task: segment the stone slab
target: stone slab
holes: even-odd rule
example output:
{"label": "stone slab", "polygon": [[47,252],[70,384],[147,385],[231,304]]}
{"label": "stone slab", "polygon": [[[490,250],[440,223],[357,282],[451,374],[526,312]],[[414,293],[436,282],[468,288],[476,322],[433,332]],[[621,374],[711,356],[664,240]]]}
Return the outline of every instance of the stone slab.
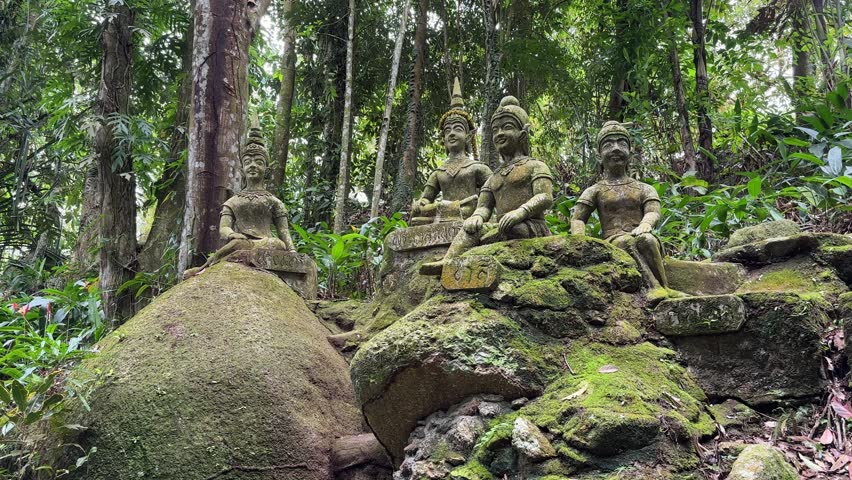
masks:
{"label": "stone slab", "polygon": [[453,239],[461,228],[462,222],[448,222],[416,226],[394,231],[385,238],[385,246],[393,251],[400,252],[444,246],[449,246]]}
{"label": "stone slab", "polygon": [[670,288],[692,295],[720,295],[733,293],[741,286],[745,279],[744,268],[738,264],[723,262],[700,262],[679,260],[666,257],[665,266]]}
{"label": "stone slab", "polygon": [[315,300],[317,296],[317,266],[314,260],[309,256],[304,254],[275,249],[256,249],[252,250],[238,250],[227,257],[227,261],[244,264],[257,268],[267,270],[274,273],[306,300]]}
{"label": "stone slab", "polygon": [[796,255],[809,253],[818,247],[820,241],[812,234],[805,233],[793,236],[774,238],[722,250],[713,255],[713,260],[717,262],[730,262],[754,266],[760,266],[784,261]]}
{"label": "stone slab", "polygon": [[485,291],[493,290],[500,281],[502,267],[493,257],[480,255],[470,255],[454,258],[443,267],[441,278],[442,285],[445,289],[453,291],[462,290]]}
{"label": "stone slab", "polygon": [[798,223],[788,220],[780,220],[775,221],[766,222],[756,225],[739,229],[733,232],[730,237],[726,248],[732,248],[773,238],[793,236],[802,232]]}
{"label": "stone slab", "polygon": [[733,295],[708,296],[689,297],[665,300],[656,307],[654,315],[657,330],[667,336],[684,336],[707,335],[734,332],[740,330],[745,321],[745,306],[741,299]]}

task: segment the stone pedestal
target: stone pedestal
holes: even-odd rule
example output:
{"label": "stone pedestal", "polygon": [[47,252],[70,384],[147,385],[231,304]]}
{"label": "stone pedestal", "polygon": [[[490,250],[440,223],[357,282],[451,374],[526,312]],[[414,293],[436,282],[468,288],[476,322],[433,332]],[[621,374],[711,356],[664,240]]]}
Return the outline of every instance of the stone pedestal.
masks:
{"label": "stone pedestal", "polygon": [[240,250],[233,253],[225,259],[230,262],[240,263],[269,271],[275,274],[296,292],[306,300],[315,300],[317,296],[317,266],[312,258],[304,254],[274,249],[257,249],[253,250]]}
{"label": "stone pedestal", "polygon": [[[437,260],[441,258],[454,238],[461,228],[462,222],[448,222],[417,226],[399,230],[389,234],[385,240],[385,257],[379,273],[380,279],[379,289],[381,294],[388,294],[399,289],[407,289],[413,284],[423,284],[417,280],[420,276],[416,267],[419,262]],[[419,304],[426,297],[420,292],[410,292],[417,298],[412,298],[413,305]]]}

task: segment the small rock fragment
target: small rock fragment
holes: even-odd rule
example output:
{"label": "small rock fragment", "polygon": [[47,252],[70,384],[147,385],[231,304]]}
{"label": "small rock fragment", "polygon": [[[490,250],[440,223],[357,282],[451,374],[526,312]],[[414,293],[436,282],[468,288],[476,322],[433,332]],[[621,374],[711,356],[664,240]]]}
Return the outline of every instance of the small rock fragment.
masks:
{"label": "small rock fragment", "polygon": [[538,427],[522,417],[515,419],[512,435],[512,446],[525,456],[534,461],[540,461],[557,456],[556,452],[551,444]]}

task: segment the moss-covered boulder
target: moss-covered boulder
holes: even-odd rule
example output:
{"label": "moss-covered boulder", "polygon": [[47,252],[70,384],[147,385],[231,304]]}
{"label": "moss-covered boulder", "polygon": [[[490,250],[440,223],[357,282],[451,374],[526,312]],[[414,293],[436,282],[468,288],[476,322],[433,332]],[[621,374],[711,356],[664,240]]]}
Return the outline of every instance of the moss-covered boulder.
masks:
{"label": "moss-covered boulder", "polygon": [[777,292],[794,293],[804,297],[822,298],[831,302],[836,302],[838,296],[848,291],[848,287],[838,276],[832,268],[821,265],[812,259],[811,256],[801,255],[782,263],[777,263],[751,270],[748,274],[746,279],[736,293],[766,292]]}
{"label": "moss-covered boulder", "polygon": [[669,283],[669,288],[692,295],[719,295],[733,293],[745,281],[745,272],[743,267],[732,263],[704,261],[700,262],[679,260],[668,257],[665,260],[665,268]]}
{"label": "moss-covered boulder", "polygon": [[[686,471],[697,467],[698,459],[694,452],[677,444],[712,435],[715,429],[712,419],[703,409],[704,394],[682,367],[677,364],[674,352],[646,343],[621,347],[599,344],[574,345],[565,359],[575,373],[566,373],[550,384],[544,394],[516,411],[497,418],[481,438],[470,460],[452,472],[452,479],[491,480],[522,470],[531,478],[576,478],[589,470],[606,471],[619,470],[625,466],[655,466],[662,460],[669,472]],[[535,427],[535,436],[543,446],[541,455],[533,457],[525,453],[525,442],[518,440],[518,424]]]}
{"label": "moss-covered boulder", "polygon": [[757,292],[739,294],[745,306],[746,321],[739,331],[712,335],[678,336],[670,337],[695,378],[707,394],[714,399],[737,398],[751,405],[759,405],[785,400],[794,400],[820,395],[825,381],[819,376],[824,347],[820,337],[830,322],[828,313],[832,306],[821,298],[780,292]]}
{"label": "moss-covered boulder", "polygon": [[[45,448],[63,444],[98,448],[76,478],[95,480],[143,478],[150,479],[236,479],[329,480],[329,451],[335,438],[360,432],[361,417],[355,404],[345,362],[326,341],[327,332],[299,297],[276,276],[225,261],[169,290],[99,344],[100,352],[73,372],[74,378],[95,386],[88,398],[91,411],[80,408],[68,410],[56,424],[79,424],[84,430],[55,430],[45,444]],[[68,447],[65,458],[72,461],[80,455],[77,447]]]}
{"label": "moss-covered boulder", "polygon": [[747,244],[761,241],[773,238],[793,236],[801,232],[801,229],[797,223],[789,220],[779,220],[777,221],[772,221],[749,227],[742,228],[733,232],[730,237],[728,242],[725,248],[731,248]]}
{"label": "moss-covered boulder", "polygon": [[819,247],[819,240],[812,233],[803,233],[786,237],[771,238],[724,249],[716,253],[712,258],[717,262],[729,262],[742,264],[750,266],[759,266],[782,262],[798,255],[809,253]]}
{"label": "moss-covered boulder", "polygon": [[403,450],[418,421],[439,410],[443,410],[474,394],[489,393],[511,398],[537,395],[543,390],[548,378],[558,370],[558,343],[548,339],[531,337],[519,324],[496,310],[486,308],[475,299],[455,299],[439,296],[428,301],[362,346],[351,362],[351,373],[358,401],[372,430],[398,464],[403,459]]}
{"label": "moss-covered boulder", "polygon": [[746,447],[736,459],[727,480],[796,480],[800,478],[796,470],[786,462],[783,454],[777,449],[769,445],[759,444],[754,444]]}
{"label": "moss-covered boulder", "polygon": [[498,243],[472,249],[463,256],[486,256],[492,258],[501,272],[499,284],[491,292],[461,291],[434,296],[361,346],[350,367],[358,401],[372,430],[399,465],[409,436],[419,420],[477,394],[498,394],[507,399],[538,396],[549,382],[566,367],[559,355],[566,339],[592,340],[615,345],[629,345],[642,342],[645,316],[635,294],[641,287],[641,277],[632,258],[626,253],[605,242],[588,237],[564,235]]}

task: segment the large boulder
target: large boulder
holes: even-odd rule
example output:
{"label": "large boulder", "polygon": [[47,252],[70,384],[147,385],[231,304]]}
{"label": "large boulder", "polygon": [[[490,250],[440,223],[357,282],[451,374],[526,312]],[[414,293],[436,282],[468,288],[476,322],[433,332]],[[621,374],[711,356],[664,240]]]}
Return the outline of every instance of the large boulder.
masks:
{"label": "large boulder", "polygon": [[[326,341],[327,331],[295,293],[275,275],[225,261],[172,288],[97,345],[101,353],[83,362],[73,373],[74,379],[94,387],[87,399],[91,409],[76,408],[66,412],[59,423],[80,425],[83,430],[64,430],[57,427],[44,446],[79,444],[84,450],[98,447],[76,478],[94,480],[142,478],[151,479],[233,479],[330,480],[329,453],[335,438],[361,432],[361,417],[354,400],[345,362]],[[68,447],[64,459],[72,461],[81,455],[78,447]]]}
{"label": "large boulder", "polygon": [[[351,371],[357,399],[373,432],[388,449],[397,466],[415,449],[417,468],[408,464],[408,475],[421,470],[424,452],[441,451],[438,447],[406,447],[423,442],[409,440],[419,421],[477,395],[497,395],[506,402],[541,396],[557,378],[571,370],[573,362],[563,356],[565,344],[594,342],[602,348],[609,344],[615,356],[633,357],[631,346],[642,343],[646,319],[640,294],[641,277],[631,256],[605,242],[588,237],[565,235],[498,243],[472,249],[452,263],[460,275],[451,292],[435,295],[363,345],[352,360]],[[527,433],[515,443],[531,448],[536,431],[519,427]],[[600,431],[594,429],[577,435],[578,441],[596,442]],[[499,279],[482,283],[464,281],[475,269],[477,278]],[[637,399],[642,404],[659,402],[650,396]],[[447,470],[446,464],[429,471]]]}
{"label": "large boulder", "polygon": [[787,237],[795,235],[801,232],[800,226],[795,222],[788,220],[779,220],[762,223],[754,226],[742,228],[737,230],[732,233],[725,248],[731,248],[772,238]]}
{"label": "large boulder", "polygon": [[786,461],[783,454],[777,449],[769,445],[759,444],[754,444],[746,447],[737,458],[732,467],[728,480],[796,480],[800,478],[797,471]]}

